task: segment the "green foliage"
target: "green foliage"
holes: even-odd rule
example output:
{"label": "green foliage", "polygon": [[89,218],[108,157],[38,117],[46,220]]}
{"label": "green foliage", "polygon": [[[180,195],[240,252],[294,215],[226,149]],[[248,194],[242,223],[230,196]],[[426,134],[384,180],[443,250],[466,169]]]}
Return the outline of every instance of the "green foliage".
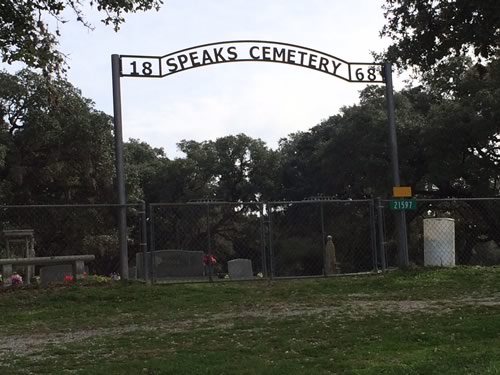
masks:
{"label": "green foliage", "polygon": [[424,155],[428,168],[426,178],[448,196],[490,196],[499,194],[499,171],[498,138],[500,119],[499,103],[500,83],[500,60],[494,60],[480,72],[474,66],[464,72],[461,79],[455,83],[449,93],[449,97],[434,104],[427,117],[428,124],[422,139],[422,144],[426,147]]}
{"label": "green foliage", "polygon": [[[427,78],[425,85],[405,88],[395,95],[400,168],[403,183],[411,185],[419,194],[444,197],[494,196],[499,194],[500,161],[498,149],[500,116],[500,60],[494,59],[487,65],[479,68],[466,59],[455,59],[447,65],[447,74],[432,80]],[[310,196],[322,195],[343,198],[359,198],[388,195],[391,186],[386,107],[383,89],[375,87],[368,87],[360,93],[360,104],[342,108],[340,114],[333,116],[307,132],[297,133],[282,141],[280,147],[283,194],[286,199],[303,199]]]}
{"label": "green foliage", "polygon": [[[374,87],[369,87],[361,92],[359,105],[344,107],[340,114],[332,117],[306,132],[291,135],[289,139],[281,140],[282,166],[284,194],[287,199],[301,199],[312,196],[321,195],[342,198],[361,198],[385,195],[390,184],[390,157],[388,147],[388,137],[386,107],[383,89]],[[418,167],[422,158],[414,143],[423,123],[421,113],[424,101],[428,103],[428,97],[415,99],[417,93],[404,91],[396,95],[396,109],[403,174],[419,173]]]}
{"label": "green foliage", "polygon": [[164,153],[163,149],[155,149],[144,142],[132,139],[126,144],[124,149],[126,168],[127,188],[130,200],[141,199],[153,202],[184,202],[194,200],[254,201],[270,197],[276,190],[276,179],[273,173],[276,169],[278,155],[267,147],[260,139],[253,139],[243,134],[235,136],[228,136],[219,138],[214,141],[197,142],[184,140],[179,143],[179,149],[185,153],[185,157],[172,160],[168,159]]}
{"label": "green foliage", "polygon": [[386,0],[384,7],[387,22],[382,30],[381,34],[392,39],[393,43],[386,52],[386,57],[390,60],[398,62],[402,66],[415,66],[424,72],[432,68],[438,67],[450,57],[464,55],[472,53],[477,57],[487,59],[494,57],[500,49],[500,3],[496,0],[462,0],[458,1],[438,0]]}
{"label": "green foliage", "polygon": [[180,150],[186,154],[186,159],[192,161],[193,171],[193,185],[197,186],[197,190],[206,194],[203,198],[230,201],[255,201],[271,197],[276,188],[275,172],[277,164],[277,154],[269,149],[260,139],[253,139],[243,134],[235,136],[228,136],[219,138],[214,141],[197,142],[184,140],[179,143]]}
{"label": "green foliage", "polygon": [[[152,199],[155,195],[156,191],[152,191],[157,183],[161,175],[164,168],[169,166],[169,161],[166,157],[163,149],[153,148],[146,143],[135,139],[130,139],[124,145],[124,157],[127,195],[130,202],[136,202],[137,200]],[[160,186],[159,189],[164,190],[166,186]]]}
{"label": "green foliage", "polygon": [[46,19],[51,19],[59,25],[68,22],[65,16],[71,14],[77,22],[88,28],[93,28],[86,20],[83,8],[88,5],[96,7],[98,11],[106,15],[101,21],[107,25],[112,24],[116,32],[125,20],[123,16],[124,13],[132,13],[154,9],[159,10],[163,0],[92,0],[88,1],[56,0],[47,1],[41,0],[22,1],[16,0],[3,0],[0,9],[0,52],[3,62],[11,63],[17,61],[25,63],[28,67],[41,69],[46,73],[59,73],[64,70],[65,58],[64,54],[57,49],[58,39],[60,35],[60,29],[51,30]]}
{"label": "green foliage", "polygon": [[91,101],[82,97],[80,92],[65,80],[48,80],[25,69],[14,76],[4,72],[0,73],[0,112],[3,123],[0,139],[3,143],[0,155],[4,155],[2,190],[11,203],[85,203],[108,202],[112,194],[113,161],[112,119],[107,115],[94,109]]}
{"label": "green foliage", "polygon": [[[2,125],[0,132],[0,194],[3,204],[53,204],[78,204],[113,203],[114,152],[111,117],[95,109],[91,101],[82,97],[80,92],[65,80],[59,79],[49,80],[26,69],[15,75],[0,72],[0,110]],[[32,228],[35,232],[37,256],[63,255],[70,250],[71,254],[88,253],[95,254],[99,259],[97,272],[108,273],[114,268],[116,253],[115,215],[112,209],[102,208],[81,208],[77,211],[58,207],[46,207],[37,209],[10,208],[0,211],[2,229]]]}

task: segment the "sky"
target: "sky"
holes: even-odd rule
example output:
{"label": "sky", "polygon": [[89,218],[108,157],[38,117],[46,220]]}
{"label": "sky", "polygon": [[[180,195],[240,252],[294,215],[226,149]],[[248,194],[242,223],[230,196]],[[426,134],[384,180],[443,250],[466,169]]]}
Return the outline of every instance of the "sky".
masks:
{"label": "sky", "polygon": [[[99,12],[87,9],[88,19],[95,27],[93,32],[74,22],[74,15],[66,13],[65,18],[71,21],[61,26],[60,50],[68,56],[68,80],[82,91],[83,96],[94,100],[96,109],[113,114],[111,71],[111,54],[150,55],[157,56],[205,43],[245,39],[274,41],[295,44],[322,51],[348,61],[374,62],[370,51],[380,52],[389,42],[378,37],[384,22],[381,0],[166,0],[161,10],[129,15],[118,33],[99,22]],[[280,139],[299,131],[305,131],[338,112],[340,108],[357,102],[359,92],[366,84],[346,82],[313,70],[280,64],[265,64],[244,62],[201,67],[159,79],[129,78],[123,77],[121,81],[123,132],[124,140],[135,138],[157,147],[163,147],[170,158],[182,156],[175,145],[183,139],[201,141],[242,133],[264,140],[271,148],[276,148]]]}

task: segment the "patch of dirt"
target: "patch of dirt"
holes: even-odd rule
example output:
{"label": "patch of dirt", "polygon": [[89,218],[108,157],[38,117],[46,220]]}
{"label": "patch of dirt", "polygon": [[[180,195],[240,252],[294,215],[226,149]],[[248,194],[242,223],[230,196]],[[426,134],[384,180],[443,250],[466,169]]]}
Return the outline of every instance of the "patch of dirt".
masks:
{"label": "patch of dirt", "polygon": [[[227,313],[213,314],[208,317],[180,320],[169,322],[159,321],[144,325],[135,324],[110,328],[85,329],[39,334],[2,336],[0,340],[0,362],[19,356],[34,355],[46,349],[48,345],[62,345],[97,338],[109,336],[118,336],[129,333],[159,331],[163,333],[172,332],[184,332],[196,329],[220,329],[233,327],[234,321],[244,318],[252,318],[270,320],[294,317],[306,317],[316,315],[329,317],[347,314],[352,318],[369,316],[380,313],[418,313],[441,314],[463,307],[482,306],[500,306],[500,295],[488,298],[475,298],[471,297],[441,300],[373,300],[355,299],[343,300],[335,304],[324,306],[316,306],[285,304],[266,305],[259,309],[247,309],[243,311]],[[361,295],[356,297],[366,297]]]}
{"label": "patch of dirt", "polygon": [[0,340],[0,362],[7,358],[14,356],[34,355],[52,345],[61,345],[70,343],[79,342],[92,338],[92,339],[109,336],[118,336],[129,333],[159,331],[163,333],[172,332],[170,333],[183,332],[197,328],[200,329],[207,328],[230,328],[234,323],[220,322],[210,319],[197,319],[195,320],[177,321],[169,323],[163,322],[153,322],[147,325],[141,325],[135,324],[110,328],[101,328],[81,330],[74,330],[59,332],[39,334],[23,335],[2,336]]}

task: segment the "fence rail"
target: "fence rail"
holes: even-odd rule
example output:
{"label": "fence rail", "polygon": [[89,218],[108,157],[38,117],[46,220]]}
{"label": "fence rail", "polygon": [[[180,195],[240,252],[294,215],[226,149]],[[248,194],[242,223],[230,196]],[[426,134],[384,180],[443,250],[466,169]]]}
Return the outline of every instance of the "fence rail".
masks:
{"label": "fence rail", "polygon": [[[269,202],[219,202],[211,201],[184,203],[143,203],[127,205],[129,277],[159,281],[213,281],[229,278],[291,278],[324,276],[334,273],[348,274],[384,270],[399,265],[396,240],[395,211],[389,210],[389,200],[341,200],[318,199],[303,201]],[[12,231],[32,231],[34,240],[34,256],[55,256],[89,254],[95,255],[96,260],[89,264],[89,273],[106,275],[119,272],[118,213],[120,205],[98,204],[94,205],[32,205],[0,206],[0,257],[26,256],[26,242],[12,240]],[[474,265],[488,266],[500,264],[500,198],[476,198],[472,199],[418,199],[416,209],[406,211],[406,220],[410,262],[420,266]],[[333,240],[330,246],[327,239],[330,235]]]}

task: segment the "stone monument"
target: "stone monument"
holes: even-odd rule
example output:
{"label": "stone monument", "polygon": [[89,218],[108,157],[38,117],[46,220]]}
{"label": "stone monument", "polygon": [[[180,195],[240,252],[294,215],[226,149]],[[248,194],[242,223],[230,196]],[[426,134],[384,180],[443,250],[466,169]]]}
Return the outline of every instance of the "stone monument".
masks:
{"label": "stone monument", "polygon": [[[10,230],[4,230],[3,233],[5,239],[6,249],[5,258],[30,258],[35,257],[34,242],[34,230],[30,229],[12,229]],[[31,279],[34,275],[34,266],[18,267],[24,270],[26,284],[30,284]],[[17,266],[15,271],[18,271]]]}
{"label": "stone monument", "polygon": [[335,274],[338,272],[336,259],[336,251],[334,243],[331,235],[327,235],[327,242],[325,247],[324,258],[324,271],[325,275],[330,275]]}

